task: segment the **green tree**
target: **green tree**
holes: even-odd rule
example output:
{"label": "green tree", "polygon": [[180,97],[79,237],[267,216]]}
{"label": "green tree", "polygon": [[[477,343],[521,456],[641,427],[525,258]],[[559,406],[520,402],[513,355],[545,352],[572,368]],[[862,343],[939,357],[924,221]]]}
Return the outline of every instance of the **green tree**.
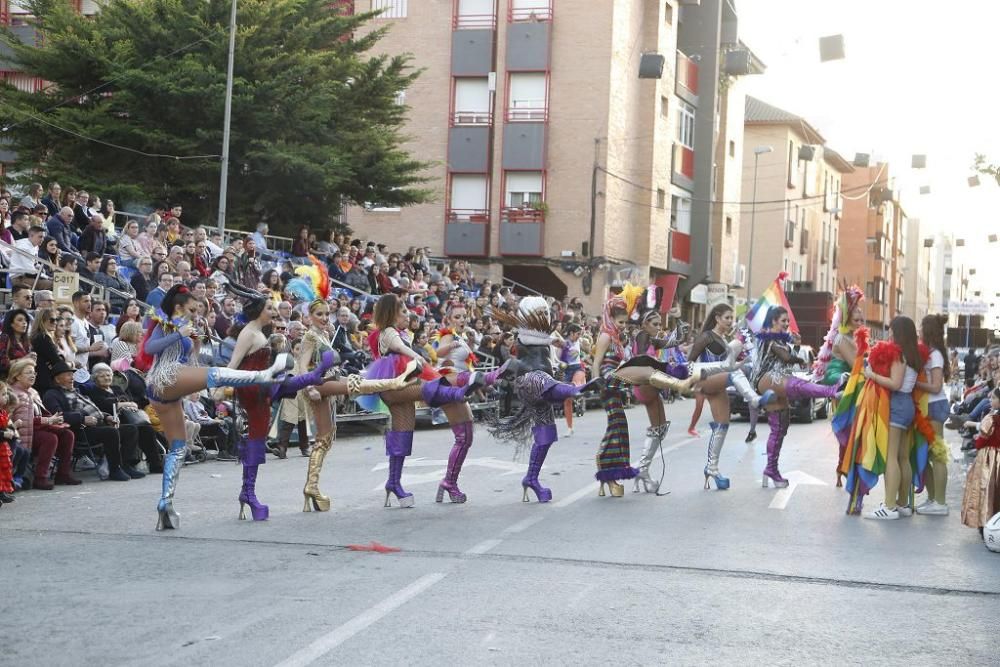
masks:
{"label": "green tree", "polygon": [[[185,207],[185,219],[214,224],[217,208],[228,41],[230,0],[109,0],[92,20],[75,15],[67,0],[27,0],[37,35],[35,43],[23,45],[10,29],[0,33],[19,69],[55,84],[38,93],[21,93],[8,86],[0,89],[0,125],[17,156],[14,168],[24,181],[51,181],[104,193],[120,202],[180,201]],[[262,219],[286,233],[301,223],[320,228],[334,223],[342,201],[407,206],[429,198],[422,172],[427,165],[411,157],[401,148],[406,109],[395,100],[418,76],[409,56],[370,55],[386,28],[360,33],[373,14],[345,15],[329,0],[239,0],[234,83],[227,226],[248,228]]]}

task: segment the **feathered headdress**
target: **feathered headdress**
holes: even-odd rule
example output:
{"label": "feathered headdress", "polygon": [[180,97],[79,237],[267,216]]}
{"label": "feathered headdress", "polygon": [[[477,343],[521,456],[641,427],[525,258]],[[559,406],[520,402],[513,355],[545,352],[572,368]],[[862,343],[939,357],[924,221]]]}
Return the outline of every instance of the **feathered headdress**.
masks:
{"label": "feathered headdress", "polygon": [[624,354],[624,344],[619,330],[615,323],[613,313],[617,310],[624,310],[627,316],[631,316],[639,302],[640,297],[644,294],[645,289],[626,282],[620,293],[611,295],[604,304],[601,323],[601,330],[610,337],[613,347],[618,354]]}
{"label": "feathered headdress", "polygon": [[813,381],[820,381],[825,375],[828,364],[832,357],[832,350],[838,334],[848,335],[850,331],[850,314],[864,297],[863,291],[857,285],[848,285],[845,281],[841,286],[841,293],[837,301],[831,321],[831,326],[825,338],[813,367]]}
{"label": "feathered headdress", "polygon": [[503,324],[516,329],[518,341],[526,345],[550,345],[553,327],[550,316],[549,305],[543,297],[531,296],[522,298],[515,312],[494,311],[494,318]]}
{"label": "feathered headdress", "polygon": [[318,300],[325,302],[329,298],[330,288],[330,283],[328,271],[325,265],[313,255],[308,255],[312,265],[299,265],[295,270],[296,277],[291,279],[286,286],[286,290],[302,301],[312,302]]}

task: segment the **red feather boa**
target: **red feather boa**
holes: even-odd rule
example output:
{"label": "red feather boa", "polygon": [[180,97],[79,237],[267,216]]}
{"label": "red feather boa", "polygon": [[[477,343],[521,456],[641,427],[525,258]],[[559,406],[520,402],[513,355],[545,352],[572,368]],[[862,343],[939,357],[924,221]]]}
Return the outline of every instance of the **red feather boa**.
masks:
{"label": "red feather boa", "polygon": [[874,373],[884,376],[889,376],[893,363],[902,359],[902,351],[900,347],[893,342],[887,341],[879,341],[871,349],[868,358],[869,365]]}

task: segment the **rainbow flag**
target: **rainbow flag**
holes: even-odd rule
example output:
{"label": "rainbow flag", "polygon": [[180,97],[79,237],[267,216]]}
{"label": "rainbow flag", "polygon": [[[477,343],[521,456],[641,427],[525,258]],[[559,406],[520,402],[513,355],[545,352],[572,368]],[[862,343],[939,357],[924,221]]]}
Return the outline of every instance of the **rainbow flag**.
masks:
{"label": "rainbow flag", "polygon": [[771,307],[780,306],[785,308],[788,312],[790,323],[790,330],[795,333],[799,332],[797,323],[781,284],[789,275],[783,271],[765,291],[762,296],[749,311],[746,316],[748,325],[752,332],[757,333],[761,330],[768,311]]}

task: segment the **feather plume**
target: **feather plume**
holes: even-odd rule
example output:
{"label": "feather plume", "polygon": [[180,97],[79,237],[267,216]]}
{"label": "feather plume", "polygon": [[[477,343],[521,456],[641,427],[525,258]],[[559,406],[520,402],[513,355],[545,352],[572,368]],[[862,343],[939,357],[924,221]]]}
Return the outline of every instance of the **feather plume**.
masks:
{"label": "feather plume", "polygon": [[634,312],[640,298],[645,293],[645,288],[640,287],[626,282],[619,295],[625,303],[626,312],[630,316]]}
{"label": "feather plume", "polygon": [[298,299],[307,302],[313,301],[316,297],[316,293],[313,287],[312,281],[305,277],[300,276],[291,279],[287,284],[286,290]]}
{"label": "feather plume", "polygon": [[309,257],[317,272],[318,280],[315,284],[315,289],[319,298],[326,300],[329,298],[331,286],[327,266],[311,253]]}

